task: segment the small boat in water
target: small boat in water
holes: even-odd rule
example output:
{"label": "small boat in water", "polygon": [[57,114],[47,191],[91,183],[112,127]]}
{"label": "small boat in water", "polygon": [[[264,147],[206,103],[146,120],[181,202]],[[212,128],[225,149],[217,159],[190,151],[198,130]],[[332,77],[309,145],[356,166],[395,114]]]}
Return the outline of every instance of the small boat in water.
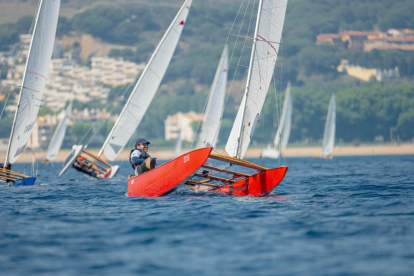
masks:
{"label": "small boat in water", "polygon": [[10,184],[19,185],[33,185],[36,179],[34,176],[28,176],[11,170],[11,165],[16,162],[25,149],[33,129],[41,103],[53,50],[60,6],[60,0],[42,0],[39,5],[36,18],[22,83],[18,101],[5,160],[4,164],[0,169],[0,179]]}
{"label": "small boat in water", "polygon": [[141,76],[130,95],[129,98],[102,147],[97,155],[85,151],[83,145],[75,145],[72,151],[67,158],[68,166],[65,162],[59,175],[63,175],[71,166],[81,172],[98,179],[110,179],[117,173],[119,166],[111,164],[103,159],[104,155],[108,161],[114,161],[124,148],[134,133],[146,112],[155,95],[169,65],[181,35],[192,1],[193,0],[186,0],[164,35],[151,57]]}
{"label": "small boat in water", "polygon": [[[152,170],[137,176],[128,179],[128,196],[154,197],[169,194],[181,185],[205,191],[223,193],[227,195],[252,196],[264,196],[273,190],[283,180],[288,168],[284,166],[271,169],[243,160],[252,136],[268,90],[272,79],[278,53],[286,10],[287,0],[260,0],[259,5],[255,33],[252,39],[253,43],[245,93],[225,149],[229,156],[215,154],[211,154],[212,147],[198,149],[190,152]],[[255,170],[251,175],[227,169],[233,165]],[[221,168],[207,163],[208,159],[228,163],[227,167]],[[216,174],[223,173],[233,175],[229,178],[225,178]]]}

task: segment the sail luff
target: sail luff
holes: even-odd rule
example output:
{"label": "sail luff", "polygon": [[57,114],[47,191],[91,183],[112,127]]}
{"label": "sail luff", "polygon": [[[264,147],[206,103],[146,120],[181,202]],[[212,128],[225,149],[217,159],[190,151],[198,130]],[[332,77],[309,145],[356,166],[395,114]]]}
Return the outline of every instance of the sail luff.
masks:
{"label": "sail luff", "polygon": [[246,84],[245,93],[243,99],[244,104],[242,104],[242,110],[240,123],[239,128],[239,133],[237,141],[237,145],[236,154],[234,157],[241,159],[243,157],[240,151],[240,147],[242,142],[243,136],[242,134],[244,129],[243,130],[243,126],[245,119],[245,114],[247,105],[247,101],[249,93],[249,89],[251,81],[252,74],[255,54],[256,53],[257,39],[259,28],[260,20],[263,4],[263,0],[260,0],[259,4],[257,17],[255,31],[253,39],[253,42],[251,55],[249,67],[248,71],[248,75]]}
{"label": "sail luff", "polygon": [[335,96],[336,95],[332,94],[328,110],[325,126],[323,139],[322,154],[325,157],[331,155],[334,146],[335,134],[336,124],[335,126],[336,115],[336,111]]}
{"label": "sail luff", "polygon": [[53,136],[50,141],[46,154],[46,158],[47,160],[51,160],[55,159],[60,149],[65,136],[68,121],[70,117],[70,115],[72,111],[72,102],[70,102],[65,112],[64,118],[61,120],[56,129]]}
{"label": "sail luff", "polygon": [[123,149],[135,130],[137,128],[156,93],[170,62],[176,47],[186,20],[192,1],[193,0],[186,0],[182,6],[153,53],[150,60],[133,90],[129,98],[116,122],[97,156],[104,154],[108,160],[114,160]]}
{"label": "sail luff", "polygon": [[[28,66],[28,62],[27,62],[26,63],[22,80],[22,86],[20,89],[19,96],[17,104],[17,110],[16,110],[13,122],[10,136],[7,150],[6,154],[5,163],[4,161],[5,166],[8,164],[9,156],[10,149],[14,132],[15,128],[16,120],[21,100],[22,93],[23,89],[24,81],[26,77],[27,68]],[[43,0],[41,0],[39,5],[37,14],[33,33],[31,39],[30,45],[34,44],[33,43],[35,31],[36,31],[39,17],[41,9],[42,9]],[[28,54],[28,57],[30,57],[32,47],[30,46]],[[27,57],[27,61],[30,59],[28,58]]]}
{"label": "sail luff", "polygon": [[287,117],[286,117],[289,106],[290,94],[290,82],[289,82],[287,87],[282,111],[281,117],[279,122],[280,122],[277,130],[275,138],[274,143],[275,148],[278,148],[281,136],[283,133],[285,124]]}
{"label": "sail luff", "polygon": [[60,4],[60,0],[51,1],[49,0],[41,0],[38,9],[25,68],[16,111],[13,123],[8,147],[6,155],[5,164],[13,163],[17,160],[24,150],[32,132],[41,102],[42,97],[48,74],[49,64],[52,56],[53,48],[57,25]]}
{"label": "sail luff", "polygon": [[215,147],[217,140],[222,116],[224,108],[225,92],[227,84],[228,58],[228,48],[225,44],[216,72],[211,89],[211,92],[209,97],[207,106],[200,134],[198,139],[197,148],[209,146]]}

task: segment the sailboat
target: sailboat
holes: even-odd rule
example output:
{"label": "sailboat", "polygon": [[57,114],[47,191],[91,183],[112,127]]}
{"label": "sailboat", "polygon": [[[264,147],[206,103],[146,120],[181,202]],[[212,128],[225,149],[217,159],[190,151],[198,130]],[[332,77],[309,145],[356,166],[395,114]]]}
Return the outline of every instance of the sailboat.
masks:
{"label": "sailboat", "polygon": [[40,106],[46,82],[48,76],[49,64],[51,60],[54,44],[60,5],[60,0],[41,0],[39,6],[36,18],[26,65],[17,105],[4,165],[0,170],[0,179],[9,182],[14,182],[14,185],[33,185],[36,178],[24,175],[5,168],[11,168],[11,164],[15,163],[23,152],[30,138]]}
{"label": "sailboat", "polygon": [[218,67],[212,84],[211,91],[208,101],[206,110],[204,116],[203,123],[197,144],[197,148],[207,147],[210,146],[215,147],[217,142],[221,121],[221,117],[223,113],[228,74],[228,47],[226,44],[222,53]]}
{"label": "sailboat", "polygon": [[65,114],[63,118],[58,125],[52,137],[46,152],[46,157],[39,160],[45,163],[48,163],[56,158],[61,148],[66,132],[69,119],[72,112],[72,102],[70,102],[66,109]]}
{"label": "sailboat", "polygon": [[179,156],[181,152],[182,148],[182,134],[181,134],[182,132],[180,131],[178,136],[177,139],[174,151],[173,157],[175,158]]}
{"label": "sailboat", "polygon": [[291,129],[292,115],[292,101],[290,93],[290,83],[288,83],[285,96],[284,103],[280,120],[279,124],[274,141],[273,146],[266,148],[263,152],[263,157],[271,158],[275,159],[279,158],[280,154],[283,153],[288,143],[289,138]]}
{"label": "sailboat", "polygon": [[[267,194],[281,182],[289,168],[283,166],[271,169],[243,160],[246,151],[250,142],[272,78],[278,53],[286,10],[287,0],[260,0],[254,37],[252,39],[253,43],[246,87],[243,99],[225,149],[230,156],[211,154],[212,147],[203,148],[192,151],[154,169],[128,180],[128,196],[143,196],[154,197],[169,194],[182,184],[186,185],[210,187],[210,191],[229,195],[250,196],[262,196]],[[254,170],[253,174],[243,173],[228,169],[228,165],[223,168],[211,165],[205,161],[210,159]],[[228,174],[232,177],[224,177],[216,175],[216,173]]]}
{"label": "sailboat", "polygon": [[83,145],[75,145],[72,151],[67,158],[59,175],[60,176],[72,165],[78,168],[86,166],[93,170],[89,175],[93,176],[99,179],[111,179],[117,172],[120,166],[112,165],[103,159],[103,155],[110,161],[114,161],[119,154],[124,148],[140,123],[155,95],[167,69],[177,45],[193,0],[186,0],[161,40],[151,57],[148,63],[125,105],[112,129],[97,156],[85,150]]}
{"label": "sailboat", "polygon": [[322,147],[322,152],[321,154],[322,158],[327,158],[331,159],[332,157],[332,153],[334,146],[335,137],[336,123],[336,111],[335,96],[336,95],[332,94],[328,110],[325,126]]}

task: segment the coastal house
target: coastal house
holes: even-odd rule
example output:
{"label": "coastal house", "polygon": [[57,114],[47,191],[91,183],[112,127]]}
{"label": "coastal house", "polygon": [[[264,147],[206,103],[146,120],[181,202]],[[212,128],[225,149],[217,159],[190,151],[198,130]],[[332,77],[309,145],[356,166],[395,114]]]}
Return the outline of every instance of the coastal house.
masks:
{"label": "coastal house", "polygon": [[337,72],[345,73],[352,77],[356,78],[363,81],[368,82],[375,80],[380,82],[387,78],[395,78],[399,77],[399,72],[398,67],[391,69],[385,69],[385,70],[374,68],[366,68],[356,65],[351,65],[348,60],[342,60],[340,64],[337,68]]}
{"label": "coastal house", "polygon": [[192,111],[190,113],[185,113],[179,112],[173,115],[169,115],[165,121],[165,137],[166,141],[178,139],[181,131],[181,139],[184,141],[192,142],[194,138],[195,133],[192,124],[194,122],[198,122],[203,120],[204,116],[203,114],[199,114]]}

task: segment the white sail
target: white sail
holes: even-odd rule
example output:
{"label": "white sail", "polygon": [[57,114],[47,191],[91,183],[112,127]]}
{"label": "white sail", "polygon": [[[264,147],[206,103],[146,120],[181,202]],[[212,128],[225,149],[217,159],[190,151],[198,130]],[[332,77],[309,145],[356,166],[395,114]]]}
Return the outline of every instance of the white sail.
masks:
{"label": "white sail", "polygon": [[41,102],[48,74],[49,65],[52,55],[59,13],[60,0],[42,0],[40,3],[32,38],[21,89],[11,134],[8,151],[6,157],[6,163],[14,163],[23,152],[32,132]]}
{"label": "white sail", "polygon": [[293,108],[292,103],[292,99],[293,98],[289,97],[288,108],[285,124],[282,134],[281,147],[282,152],[286,149],[289,139],[291,130],[292,116],[292,112]]}
{"label": "white sail", "polygon": [[243,158],[254,132],[255,127],[265,100],[266,95],[273,76],[273,73],[277,58],[283,27],[287,4],[287,0],[261,0],[259,4],[257,21],[252,50],[248,76],[246,86],[245,93],[229,138],[225,149],[230,156],[239,158]]}
{"label": "white sail", "polygon": [[174,156],[173,156],[174,158],[179,157],[182,149],[182,133],[180,130],[179,135],[177,139],[176,146],[175,144]]}
{"label": "white sail", "polygon": [[[283,135],[285,135],[286,124],[291,118],[292,113],[291,110],[289,115],[289,109],[292,109],[291,108],[290,89],[290,83],[288,83],[285,96],[283,107],[279,123],[274,142],[274,145],[278,150],[279,146],[280,140]],[[282,139],[282,145],[284,141],[285,142],[286,139]],[[286,135],[288,138],[290,133]],[[290,131],[290,125],[289,127],[289,133]],[[286,140],[286,144],[287,146],[287,142]],[[282,146],[282,150],[284,149]]]}
{"label": "white sail", "polygon": [[197,148],[200,148],[210,146],[215,147],[217,140],[219,132],[224,105],[225,97],[225,92],[227,84],[228,68],[228,54],[227,45],[225,45],[214,79],[211,90],[200,135],[198,141]]}
{"label": "white sail", "polygon": [[72,110],[72,103],[71,101],[66,110],[64,118],[62,119],[58,125],[50,142],[46,153],[46,159],[49,160],[54,160],[59,152],[66,133],[68,121],[70,117]]}
{"label": "white sail", "polygon": [[107,159],[113,161],[125,146],[138,126],[152,101],[168,67],[178,42],[186,20],[192,1],[193,0],[186,0],[157,47],[130,96],[119,117],[100,151],[98,155],[104,154]]}
{"label": "white sail", "polygon": [[336,123],[336,111],[335,96],[333,93],[330,100],[330,104],[328,110],[325,126],[322,149],[322,156],[325,157],[330,156],[333,150],[334,146],[335,135]]}

